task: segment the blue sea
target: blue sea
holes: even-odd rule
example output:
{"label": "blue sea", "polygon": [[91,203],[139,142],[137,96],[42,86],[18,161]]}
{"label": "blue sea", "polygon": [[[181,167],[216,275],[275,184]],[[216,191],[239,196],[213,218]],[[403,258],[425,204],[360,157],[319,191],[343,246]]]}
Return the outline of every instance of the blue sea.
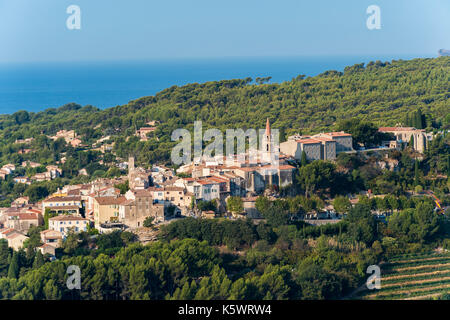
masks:
{"label": "blue sea", "polygon": [[377,60],[388,61],[401,59],[405,60],[422,57],[433,57],[429,55],[413,56],[386,55],[384,56],[327,56],[305,57],[241,58],[192,59],[106,62],[69,62],[10,64],[0,64],[0,114],[13,113],[19,110],[36,112],[74,102],[84,106],[89,104],[101,108],[106,108],[124,104],[132,100],[145,96],[153,95],[170,86],[219,80],[252,77],[251,78],[272,76],[271,82],[279,82],[290,80],[300,74],[314,76],[328,70],[344,71],[345,66]]}

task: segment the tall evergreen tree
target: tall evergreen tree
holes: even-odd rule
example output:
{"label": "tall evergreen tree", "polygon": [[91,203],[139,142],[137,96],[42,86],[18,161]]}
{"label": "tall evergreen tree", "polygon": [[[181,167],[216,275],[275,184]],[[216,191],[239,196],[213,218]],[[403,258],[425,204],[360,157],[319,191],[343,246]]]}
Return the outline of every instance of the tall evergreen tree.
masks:
{"label": "tall evergreen tree", "polygon": [[40,250],[37,250],[34,260],[33,265],[33,269],[36,269],[40,267],[44,264],[44,258]]}
{"label": "tall evergreen tree", "polygon": [[6,277],[8,273],[8,269],[9,251],[8,244],[6,240],[2,239],[0,239],[0,278],[2,277]]}
{"label": "tall evergreen tree", "polygon": [[308,164],[305,151],[302,151],[301,158],[301,165],[302,167],[307,165]]}
{"label": "tall evergreen tree", "polygon": [[8,277],[11,278],[17,278],[19,274],[19,257],[17,252],[14,252],[13,256],[12,257],[8,272]]}
{"label": "tall evergreen tree", "polygon": [[415,162],[414,180],[414,184],[416,187],[419,183],[419,162],[417,159]]}

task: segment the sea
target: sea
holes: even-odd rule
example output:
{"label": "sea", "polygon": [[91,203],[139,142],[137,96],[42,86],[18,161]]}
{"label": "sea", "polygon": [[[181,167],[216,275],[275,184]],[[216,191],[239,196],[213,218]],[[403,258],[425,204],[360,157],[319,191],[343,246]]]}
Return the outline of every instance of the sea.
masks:
{"label": "sea", "polygon": [[180,86],[190,83],[201,83],[229,79],[265,77],[272,77],[270,82],[275,83],[291,80],[299,75],[314,76],[329,70],[343,71],[346,66],[378,60],[389,61],[402,59],[427,58],[437,55],[418,55],[345,56],[260,57],[246,57],[194,59],[165,59],[142,61],[112,61],[78,62],[0,63],[0,114],[11,114],[20,110],[36,112],[73,102],[82,105],[92,105],[102,109],[124,104],[144,96],[151,96],[164,89],[175,85]]}

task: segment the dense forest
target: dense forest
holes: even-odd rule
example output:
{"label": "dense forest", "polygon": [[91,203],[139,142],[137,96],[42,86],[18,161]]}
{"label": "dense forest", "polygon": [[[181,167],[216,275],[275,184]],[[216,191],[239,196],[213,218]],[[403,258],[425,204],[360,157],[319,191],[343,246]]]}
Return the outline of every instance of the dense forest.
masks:
{"label": "dense forest", "polygon": [[[275,200],[262,196],[257,198],[256,207],[264,219],[256,223],[249,219],[205,219],[183,218],[160,228],[157,241],[147,245],[139,244],[136,236],[128,231],[99,234],[93,229],[77,234],[71,232],[56,253],[57,260],[53,261],[34,249],[41,245],[40,232],[44,227],[31,227],[23,249],[13,252],[4,240],[0,240],[0,299],[271,299],[344,299],[365,282],[367,266],[385,261],[398,254],[430,252],[437,248],[450,250],[450,228],[448,214],[438,214],[432,197],[423,191],[434,192],[445,206],[450,205],[450,136],[446,132],[450,127],[449,99],[450,95],[450,57],[441,57],[436,59],[417,59],[409,61],[375,62],[347,67],[343,72],[329,71],[315,77],[300,76],[280,84],[267,83],[270,78],[227,80],[167,88],[154,96],[132,101],[127,105],[101,110],[91,106],[80,106],[73,103],[36,113],[21,111],[0,117],[0,162],[19,164],[26,160],[38,162],[43,166],[35,168],[18,168],[14,174],[30,176],[65,158],[62,177],[51,181],[34,183],[30,186],[13,182],[11,175],[0,182],[1,205],[7,206],[16,196],[27,195],[32,202],[41,199],[67,183],[81,183],[97,177],[114,177],[125,173],[112,164],[131,155],[136,156],[138,164],[146,166],[161,162],[166,164],[174,142],[170,141],[171,132],[179,127],[192,129],[194,120],[203,120],[203,128],[264,128],[266,118],[270,118],[274,128],[279,128],[283,138],[294,133],[315,133],[327,130],[346,130],[352,134],[355,144],[374,145],[386,138],[378,132],[378,127],[400,124],[425,129],[437,133],[422,155],[417,153],[410,146],[400,150],[339,155],[336,161],[300,161],[292,185],[276,191],[280,197]],[[301,217],[308,212],[321,210],[331,202],[343,219],[336,223],[317,226],[306,224]],[[63,129],[74,129],[87,147],[72,147],[62,139],[52,140],[48,137]],[[75,264],[81,268],[81,290],[68,290],[66,268]],[[157,128],[147,141],[139,141],[134,132],[151,120],[158,121]],[[113,153],[91,150],[90,146],[100,138],[110,136],[108,143],[115,142]],[[352,205],[348,195],[371,189],[372,196],[360,195],[356,205]],[[243,204],[232,197],[226,205],[233,209]],[[206,210],[215,210],[213,202],[198,203]],[[374,215],[374,211],[390,214],[386,221]],[[16,139],[35,138],[27,144],[17,144]],[[86,169],[88,176],[78,176],[78,169]],[[17,152],[26,148],[33,150],[29,153]],[[395,165],[395,171],[388,168],[388,162]],[[129,187],[123,183],[121,190]]]}
{"label": "dense forest", "polygon": [[[353,119],[372,122],[377,126],[386,126],[398,124],[413,125],[430,130],[450,127],[449,99],[450,93],[450,57],[441,57],[433,59],[395,60],[391,62],[373,62],[346,67],[344,72],[328,71],[314,77],[298,76],[290,81],[277,84],[249,78],[190,84],[180,87],[174,86],[164,90],[153,96],[141,98],[130,102],[126,105],[100,110],[92,106],[82,106],[72,103],[56,109],[49,109],[36,113],[20,111],[13,114],[0,116],[0,161],[4,163],[13,161],[17,163],[23,158],[48,163],[58,158],[61,146],[54,142],[47,141],[44,135],[51,135],[62,129],[75,129],[85,143],[91,143],[102,136],[111,136],[111,140],[116,142],[115,150],[119,156],[125,158],[130,154],[135,155],[140,163],[168,161],[171,148],[175,143],[169,140],[173,130],[179,128],[193,129],[194,120],[202,120],[204,129],[214,127],[223,130],[230,128],[264,128],[266,119],[270,117],[273,128],[280,128],[282,139],[291,134],[299,132],[304,134],[336,129],[343,120]],[[127,138],[152,119],[160,122],[154,135],[146,142],[140,142],[137,137]],[[20,156],[17,151],[25,146],[14,144],[17,139],[35,137],[33,145],[35,152]]]}
{"label": "dense forest", "polygon": [[[414,200],[411,208],[396,211],[387,224],[375,218],[367,204],[357,204],[341,222],[332,225],[310,226],[301,221],[271,217],[275,211],[279,215],[287,215],[288,211],[282,202],[265,203],[267,209],[262,209],[267,222],[256,225],[250,220],[231,221],[223,219],[207,220],[188,218],[176,221],[163,227],[159,241],[144,246],[136,242],[136,238],[132,233],[118,231],[108,234],[96,235],[91,231],[78,234],[71,233],[57,253],[58,261],[46,262],[47,258],[32,249],[39,244],[38,229],[31,230],[31,236],[26,248],[14,253],[8,248],[5,241],[0,241],[0,299],[106,299],[258,299],[344,299],[365,280],[366,267],[400,253],[417,252],[428,252],[437,245],[450,249],[448,220],[434,212],[434,207],[427,197]],[[81,290],[69,290],[65,284],[69,276],[66,272],[69,265],[79,266],[81,271]]]}

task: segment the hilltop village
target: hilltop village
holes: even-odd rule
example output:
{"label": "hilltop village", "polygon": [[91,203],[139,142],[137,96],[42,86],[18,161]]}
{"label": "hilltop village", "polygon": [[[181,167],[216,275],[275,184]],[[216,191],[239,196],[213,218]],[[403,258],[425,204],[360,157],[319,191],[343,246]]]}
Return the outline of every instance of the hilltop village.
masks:
{"label": "hilltop village", "polygon": [[[263,196],[273,200],[282,197],[282,190],[289,190],[297,179],[298,167],[319,160],[335,162],[339,154],[378,153],[384,156],[376,163],[384,169],[395,170],[399,161],[388,158],[388,152],[402,150],[409,145],[413,153],[422,154],[434,136],[414,127],[381,127],[379,131],[391,138],[370,149],[355,150],[351,134],[344,132],[324,132],[313,135],[292,135],[278,146],[274,145],[269,118],[267,120],[265,134],[265,145],[259,152],[263,154],[256,163],[226,159],[200,159],[175,169],[153,163],[149,168],[136,166],[134,156],[115,165],[128,174],[113,178],[99,178],[83,184],[67,184],[38,202],[30,201],[30,197],[22,196],[13,200],[10,207],[0,208],[0,237],[7,240],[9,246],[15,250],[21,249],[27,241],[30,228],[40,227],[41,246],[37,248],[45,255],[55,256],[55,251],[69,234],[95,230],[100,233],[107,233],[116,230],[126,230],[139,234],[139,230],[187,217],[212,219],[222,217],[230,219],[249,218],[258,220],[263,218],[256,205],[258,197]],[[50,181],[62,176],[62,169],[57,165],[43,165],[30,161],[23,161],[21,170],[13,164],[5,164],[0,170],[0,178],[5,179],[12,174],[14,183],[30,185],[37,182]],[[313,224],[335,223],[342,217],[333,206],[333,198],[313,207],[298,218]],[[113,146],[108,143],[109,136],[102,137],[92,146],[83,145],[81,140],[74,131],[61,130],[49,138],[54,141],[60,139],[75,148],[89,148],[103,153],[111,151]],[[158,124],[154,120],[134,133],[142,141],[146,141]],[[278,164],[274,166],[268,159],[276,150],[279,155]],[[34,175],[22,176],[17,173],[40,168]],[[349,194],[348,200],[352,205],[358,202],[357,194]],[[26,145],[33,141],[32,137],[15,143]],[[81,169],[77,175],[88,175],[87,170]],[[31,152],[29,148],[20,148],[21,153]],[[370,190],[362,194],[371,197]],[[382,214],[384,210],[377,210],[376,214]],[[67,160],[63,157],[60,164]]]}

